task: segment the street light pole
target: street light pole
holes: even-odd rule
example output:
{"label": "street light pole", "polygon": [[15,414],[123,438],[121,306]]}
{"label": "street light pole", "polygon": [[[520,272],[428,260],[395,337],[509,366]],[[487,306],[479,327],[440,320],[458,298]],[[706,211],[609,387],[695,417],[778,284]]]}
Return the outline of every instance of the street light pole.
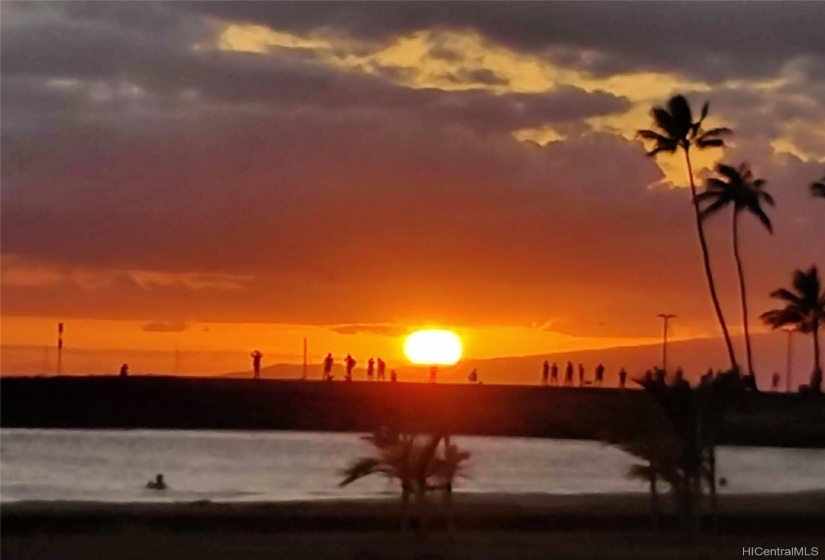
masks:
{"label": "street light pole", "polygon": [[657,315],[657,316],[663,319],[663,337],[662,366],[663,370],[667,371],[667,348],[668,326],[669,320],[677,316],[673,314],[667,314],[661,313]]}
{"label": "street light pole", "polygon": [[790,327],[782,329],[788,336],[787,345],[786,368],[786,393],[791,393],[791,383],[792,361],[792,340],[795,329]]}

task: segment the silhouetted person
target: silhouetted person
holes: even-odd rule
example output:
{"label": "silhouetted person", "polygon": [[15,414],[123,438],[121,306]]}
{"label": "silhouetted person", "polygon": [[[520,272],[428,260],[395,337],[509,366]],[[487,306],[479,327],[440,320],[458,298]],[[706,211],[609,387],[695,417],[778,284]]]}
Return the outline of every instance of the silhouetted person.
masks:
{"label": "silhouetted person", "polygon": [[331,373],[334,361],[331,353],[328,353],[324,360],[323,367],[323,380],[328,380],[332,378]]}
{"label": "silhouetted person", "polygon": [[377,381],[385,381],[385,377],[386,363],[379,357],[377,360]]}
{"label": "silhouetted person", "polygon": [[605,367],[601,364],[599,364],[596,369],[595,374],[595,384],[598,386],[602,386],[603,382]]}
{"label": "silhouetted person", "polygon": [[436,383],[437,373],[437,368],[435,367],[431,367],[430,369],[428,382],[431,383]]}
{"label": "silhouetted person", "polygon": [[571,387],[573,383],[573,366],[572,362],[568,361],[566,368],[564,385],[566,386],[570,385]]}
{"label": "silhouetted person", "polygon": [[255,349],[251,354],[253,362],[254,379],[260,379],[261,360],[263,355],[260,350]]}
{"label": "silhouetted person", "polygon": [[149,489],[162,490],[168,489],[166,483],[164,482],[164,478],[162,474],[157,474],[154,481],[149,481],[145,487]]}
{"label": "silhouetted person", "polygon": [[779,384],[780,380],[780,376],[778,372],[774,372],[772,376],[772,390],[775,391],[778,389]]}
{"label": "silhouetted person", "polygon": [[478,383],[478,376],[477,369],[473,369],[468,376],[468,381],[471,383]]}
{"label": "silhouetted person", "polygon": [[395,370],[393,368],[390,372],[390,382],[393,383],[397,382],[397,375]]}
{"label": "silhouetted person", "polygon": [[122,377],[127,377],[129,372],[129,368],[128,364],[124,363],[120,368],[119,372],[119,376]]}
{"label": "silhouetted person", "polygon": [[367,375],[367,380],[369,381],[373,381],[374,379],[375,361],[372,357],[368,360]]}
{"label": "silhouetted person", "polygon": [[351,380],[352,376],[352,371],[357,362],[351,355],[352,354],[347,354],[345,361],[346,372],[346,376],[347,380]]}
{"label": "silhouetted person", "polygon": [[545,360],[542,367],[542,381],[541,383],[543,387],[548,385],[550,366],[549,361]]}
{"label": "silhouetted person", "polygon": [[626,385],[627,375],[626,369],[624,367],[620,369],[619,376],[619,385],[620,389],[624,389]]}
{"label": "silhouetted person", "polygon": [[655,382],[660,385],[664,385],[665,383],[666,371],[663,369],[659,368],[655,368]]}
{"label": "silhouetted person", "polygon": [[700,378],[700,384],[704,384],[708,383],[713,380],[714,374],[713,369],[709,368],[707,372]]}
{"label": "silhouetted person", "polygon": [[583,387],[584,386],[585,374],[585,369],[583,365],[584,364],[579,364],[578,369],[578,375],[579,387]]}
{"label": "silhouetted person", "polygon": [[680,367],[676,369],[675,375],[674,386],[681,387],[689,387],[689,383],[684,377],[684,370]]}
{"label": "silhouetted person", "polygon": [[559,385],[559,381],[558,374],[559,370],[558,365],[554,362],[552,365],[551,369],[550,384],[558,386]]}

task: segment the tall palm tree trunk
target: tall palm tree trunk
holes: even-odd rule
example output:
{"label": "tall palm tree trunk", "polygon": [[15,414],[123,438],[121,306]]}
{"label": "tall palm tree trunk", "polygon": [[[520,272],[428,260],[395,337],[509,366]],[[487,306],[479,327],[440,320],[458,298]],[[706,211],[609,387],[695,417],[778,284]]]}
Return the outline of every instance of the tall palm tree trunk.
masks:
{"label": "tall palm tree trunk", "polygon": [[812,390],[820,394],[822,390],[823,371],[822,373],[821,359],[820,346],[818,333],[819,329],[819,324],[815,324],[812,333],[814,341],[814,370],[811,379],[811,386]]}
{"label": "tall palm tree trunk", "polygon": [[702,222],[690,157],[688,148],[684,148],[685,158],[687,166],[698,235],[702,253],[704,268],[710,292],[716,315],[722,330],[732,368],[738,369],[738,366],[730,337],[719,301],[714,282],[706,239]]}
{"label": "tall palm tree trunk", "polygon": [[658,530],[659,524],[659,509],[657,483],[657,475],[652,462],[649,462],[649,478],[650,500],[651,522],[652,528],[654,531]]}
{"label": "tall palm tree trunk", "polygon": [[709,490],[710,498],[711,520],[711,528],[713,536],[718,534],[718,507],[717,498],[716,475],[716,447],[715,442],[711,442],[709,449]]}
{"label": "tall palm tree trunk", "polygon": [[[453,538],[455,531],[454,515],[453,506],[452,485],[453,481],[451,477],[446,480],[444,497],[447,520],[448,535]],[[450,454],[450,435],[448,430],[444,435],[444,452],[445,460],[449,460]]]}
{"label": "tall palm tree trunk", "polygon": [[408,533],[410,523],[409,514],[410,495],[411,491],[409,481],[402,481],[401,517],[401,527],[402,533]]}
{"label": "tall palm tree trunk", "polygon": [[751,342],[749,334],[749,329],[748,312],[745,281],[742,263],[739,250],[738,235],[738,221],[739,213],[734,209],[733,224],[733,250],[737,268],[742,309],[743,327],[746,349],[748,373],[750,376],[753,388],[756,388],[756,383],[753,365],[752,350]]}

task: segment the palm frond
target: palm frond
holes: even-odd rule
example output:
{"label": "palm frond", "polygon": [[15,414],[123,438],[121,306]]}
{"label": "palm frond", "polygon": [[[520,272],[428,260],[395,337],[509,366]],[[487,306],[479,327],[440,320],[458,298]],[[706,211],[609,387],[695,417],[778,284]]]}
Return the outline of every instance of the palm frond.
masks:
{"label": "palm frond", "polygon": [[725,146],[724,140],[720,139],[712,139],[698,138],[695,143],[698,148],[721,147]]}
{"label": "palm frond", "polygon": [[716,136],[723,136],[733,134],[732,130],[726,127],[719,127],[703,132],[700,136],[700,138],[709,139]]}
{"label": "palm frond", "polygon": [[754,207],[750,208],[751,213],[753,213],[760,221],[767,230],[772,234],[773,232],[772,224],[770,219],[767,215],[762,208],[757,205]]}
{"label": "palm frond", "polygon": [[678,139],[685,139],[694,125],[690,106],[687,100],[683,95],[677,94],[668,101],[667,109],[672,119],[672,132],[671,136]]}
{"label": "palm frond", "polygon": [[700,211],[700,219],[705,220],[722,210],[732,201],[727,198],[719,198],[711,204]]}
{"label": "palm frond", "polygon": [[378,472],[382,472],[381,466],[381,462],[378,458],[372,457],[363,457],[358,459],[341,472],[344,476],[343,480],[339,483],[339,487],[343,487],[355,481]]}

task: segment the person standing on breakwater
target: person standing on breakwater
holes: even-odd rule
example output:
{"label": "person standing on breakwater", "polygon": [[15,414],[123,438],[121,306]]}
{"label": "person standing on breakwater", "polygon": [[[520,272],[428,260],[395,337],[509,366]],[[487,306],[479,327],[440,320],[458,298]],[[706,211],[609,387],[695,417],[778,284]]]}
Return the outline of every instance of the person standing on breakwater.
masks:
{"label": "person standing on breakwater", "polygon": [[573,382],[573,366],[572,362],[568,361],[566,368],[564,386],[572,386]]}
{"label": "person standing on breakwater", "polygon": [[256,349],[251,354],[252,359],[253,361],[253,365],[254,379],[260,379],[260,374],[262,354],[260,350]]}
{"label": "person standing on breakwater", "polygon": [[323,376],[322,380],[326,381],[331,379],[331,373],[334,361],[331,353],[328,353],[324,360],[323,367]]}
{"label": "person standing on breakwater", "polygon": [[119,375],[121,377],[127,377],[129,372],[129,368],[128,364],[124,363],[120,368]]}
{"label": "person standing on breakwater", "polygon": [[619,385],[620,389],[624,389],[626,384],[627,374],[626,370],[623,366],[619,373]]}
{"label": "person standing on breakwater", "polygon": [[542,367],[542,383],[541,381],[542,386],[546,386],[548,385],[549,375],[550,366],[549,361],[545,360]]}
{"label": "person standing on breakwater", "polygon": [[369,381],[373,381],[374,379],[375,361],[372,357],[368,360],[367,375],[367,380]]}
{"label": "person standing on breakwater", "polygon": [[557,363],[553,362],[551,369],[550,384],[555,386],[559,386],[559,376],[558,378],[559,369]]}
{"label": "person standing on breakwater", "polygon": [[390,382],[393,383],[397,382],[397,375],[395,370],[393,368],[390,372]]}
{"label": "person standing on breakwater", "polygon": [[377,381],[385,381],[385,377],[386,363],[379,357],[377,360]]}
{"label": "person standing on breakwater", "polygon": [[595,385],[601,387],[603,382],[604,373],[605,367],[601,364],[599,364],[596,369]]}
{"label": "person standing on breakwater", "polygon": [[357,362],[351,355],[352,354],[348,354],[345,360],[346,374],[346,379],[351,382],[352,376],[352,372]]}
{"label": "person standing on breakwater", "polygon": [[579,387],[583,387],[585,383],[585,370],[584,365],[580,363],[578,367],[578,375]]}

